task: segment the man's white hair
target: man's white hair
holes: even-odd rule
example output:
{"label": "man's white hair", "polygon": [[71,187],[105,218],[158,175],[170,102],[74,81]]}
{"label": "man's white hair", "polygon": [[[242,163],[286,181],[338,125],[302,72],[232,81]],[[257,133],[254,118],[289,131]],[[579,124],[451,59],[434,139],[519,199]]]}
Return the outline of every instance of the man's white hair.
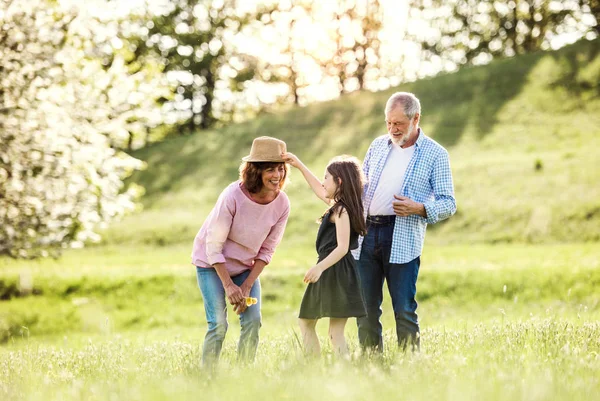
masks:
{"label": "man's white hair", "polygon": [[410,119],[414,118],[417,113],[421,116],[421,108],[419,99],[412,93],[406,92],[396,92],[390,96],[386,104],[385,111],[386,115],[394,108],[399,106],[403,107],[404,114]]}

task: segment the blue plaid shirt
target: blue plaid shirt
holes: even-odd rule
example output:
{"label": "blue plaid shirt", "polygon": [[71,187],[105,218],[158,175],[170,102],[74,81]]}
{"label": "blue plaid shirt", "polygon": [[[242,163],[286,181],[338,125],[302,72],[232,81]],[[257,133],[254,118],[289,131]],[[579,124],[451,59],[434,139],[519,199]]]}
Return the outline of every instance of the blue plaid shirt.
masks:
{"label": "blue plaid shirt", "polygon": [[[427,217],[413,215],[404,217],[396,216],[389,262],[399,264],[406,263],[420,256],[422,252],[427,224],[433,224],[449,217],[455,213],[456,209],[452,176],[450,166],[448,152],[434,140],[426,136],[419,127],[419,135],[415,145],[415,150],[407,168],[401,194],[417,202],[423,203],[426,210]],[[378,183],[385,165],[387,157],[392,147],[392,142],[387,134],[375,139],[368,150],[363,163],[363,168],[367,181],[363,194],[363,204],[366,217]],[[355,259],[359,258],[362,247],[363,237],[359,237],[359,248],[352,252]]]}

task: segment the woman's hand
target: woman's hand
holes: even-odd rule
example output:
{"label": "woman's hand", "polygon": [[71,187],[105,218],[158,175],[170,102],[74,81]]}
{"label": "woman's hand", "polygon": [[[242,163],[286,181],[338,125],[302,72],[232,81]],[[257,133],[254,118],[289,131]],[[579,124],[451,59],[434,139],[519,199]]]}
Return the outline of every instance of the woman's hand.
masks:
{"label": "woman's hand", "polygon": [[285,152],[281,154],[283,160],[287,163],[291,165],[296,168],[300,168],[302,164],[302,163],[298,157],[292,153],[288,152]]}
{"label": "woman's hand", "polygon": [[244,296],[241,288],[232,282],[224,287],[226,295],[231,305],[236,305],[243,301],[244,300]]}
{"label": "woman's hand", "polygon": [[233,309],[235,313],[239,315],[245,311],[248,307],[247,303],[246,302],[246,297],[250,297],[250,289],[252,288],[245,284],[248,282],[244,282],[240,287],[241,291],[242,291],[243,299],[239,303],[235,304]]}
{"label": "woman's hand", "polygon": [[304,283],[314,283],[318,281],[323,271],[318,267],[316,266],[312,266],[307,272],[304,277]]}
{"label": "woman's hand", "polygon": [[233,308],[234,312],[238,315],[241,315],[248,307],[246,303],[246,301],[245,299],[238,303],[233,306]]}

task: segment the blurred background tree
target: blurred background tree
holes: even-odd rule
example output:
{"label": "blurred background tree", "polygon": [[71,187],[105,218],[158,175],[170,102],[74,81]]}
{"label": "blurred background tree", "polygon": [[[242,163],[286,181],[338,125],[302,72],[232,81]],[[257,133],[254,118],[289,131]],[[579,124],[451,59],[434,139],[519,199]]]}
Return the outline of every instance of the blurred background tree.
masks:
{"label": "blurred background tree", "polygon": [[596,34],[600,34],[600,0],[579,0],[579,4],[581,8],[585,13],[589,13],[592,18],[590,18],[590,22],[591,28]]}
{"label": "blurred background tree", "polygon": [[82,246],[84,242],[97,240],[96,228],[134,208],[135,188],[124,191],[122,180],[135,169],[141,168],[142,162],[112,148],[107,133],[126,129],[126,120],[105,90],[123,71],[109,71],[103,74],[99,61],[87,59],[79,41],[71,36],[70,28],[76,24],[77,14],[70,10],[61,9],[56,3],[48,1],[1,1],[0,54],[2,58],[0,75],[0,253],[18,257],[32,257],[49,254],[49,250],[70,246]]}
{"label": "blurred background tree", "polygon": [[307,47],[302,39],[302,31],[306,28],[306,23],[311,21],[314,7],[314,1],[310,0],[299,2],[293,5],[289,3],[282,3],[269,15],[263,16],[262,21],[264,25],[259,32],[254,33],[270,48],[274,49],[280,55],[269,60],[263,57],[248,55],[246,56],[255,67],[258,79],[263,82],[274,84],[285,89],[277,91],[275,102],[280,103],[291,103],[295,105],[306,104],[305,91],[310,84],[309,78],[305,72],[307,62],[318,68],[316,57]]}
{"label": "blurred background tree", "polygon": [[380,71],[380,62],[381,58],[379,34],[383,26],[383,10],[379,0],[337,0],[330,19],[330,35],[334,45],[334,55],[323,61],[325,69],[329,75],[337,77],[340,95],[351,91],[365,89],[367,81],[372,81],[378,78]]}
{"label": "blurred background tree", "polygon": [[104,13],[93,13],[86,9],[76,11],[78,16],[70,28],[71,44],[70,48],[73,53],[70,58],[76,62],[94,65],[94,76],[90,83],[97,87],[100,95],[110,107],[106,111],[106,117],[113,122],[112,126],[106,126],[102,133],[108,137],[111,147],[128,151],[145,146],[159,138],[150,138],[152,131],[162,131],[168,116],[162,105],[173,99],[171,88],[164,73],[164,67],[158,60],[146,59],[142,61],[136,55],[134,45],[125,39],[137,28],[140,19],[133,14],[120,15],[116,11],[117,5],[108,3]]}
{"label": "blurred background tree", "polygon": [[[276,49],[270,54],[263,52],[258,55],[246,55],[251,64],[255,65],[255,79],[272,84],[269,89],[277,92],[277,102],[267,101],[267,103],[291,103],[297,105],[305,105],[315,100],[309,89],[326,84],[327,97],[333,97],[356,90],[365,89],[374,89],[373,83],[384,74],[380,47],[381,41],[379,35],[383,25],[383,8],[378,0],[340,0],[323,3],[310,0],[289,2],[280,2],[274,11],[262,18],[263,24],[252,34],[269,49]],[[277,86],[286,90],[276,90]]]}
{"label": "blurred background tree", "polygon": [[560,36],[579,36],[591,30],[598,31],[598,0],[482,0],[416,0],[411,3],[411,18],[423,21],[426,26],[414,24],[410,37],[420,43],[423,51],[421,57],[426,59],[436,57],[454,67],[465,64],[483,64],[499,57],[508,57],[551,48],[552,41]]}
{"label": "blurred background tree", "polygon": [[169,111],[178,115],[177,129],[190,133],[197,128],[205,129],[214,126],[218,121],[225,122],[232,120],[231,114],[235,112],[235,104],[228,104],[224,96],[218,96],[219,91],[239,91],[243,87],[238,85],[230,85],[230,80],[240,83],[253,78],[255,72],[245,64],[243,54],[234,45],[233,40],[246,26],[260,22],[261,16],[269,12],[267,8],[257,5],[251,9],[240,11],[235,0],[215,1],[185,0],[178,0],[159,4],[146,3],[145,18],[138,18],[140,25],[137,33],[126,36],[137,62],[143,64],[148,60],[157,60],[163,67],[163,71],[169,81],[173,83],[173,101],[166,104]]}

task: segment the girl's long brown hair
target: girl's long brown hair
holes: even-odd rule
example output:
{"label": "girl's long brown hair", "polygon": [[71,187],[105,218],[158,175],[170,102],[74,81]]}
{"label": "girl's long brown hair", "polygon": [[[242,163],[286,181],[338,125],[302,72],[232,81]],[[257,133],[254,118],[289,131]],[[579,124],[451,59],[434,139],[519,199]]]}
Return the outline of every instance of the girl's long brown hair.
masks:
{"label": "girl's long brown hair", "polygon": [[362,235],[366,235],[366,225],[364,217],[364,210],[362,200],[362,196],[364,184],[364,176],[361,169],[359,160],[352,156],[342,155],[331,160],[327,167],[327,171],[331,174],[337,186],[333,199],[335,203],[331,208],[333,213],[337,212],[340,216],[343,208],[347,209],[352,229]]}

